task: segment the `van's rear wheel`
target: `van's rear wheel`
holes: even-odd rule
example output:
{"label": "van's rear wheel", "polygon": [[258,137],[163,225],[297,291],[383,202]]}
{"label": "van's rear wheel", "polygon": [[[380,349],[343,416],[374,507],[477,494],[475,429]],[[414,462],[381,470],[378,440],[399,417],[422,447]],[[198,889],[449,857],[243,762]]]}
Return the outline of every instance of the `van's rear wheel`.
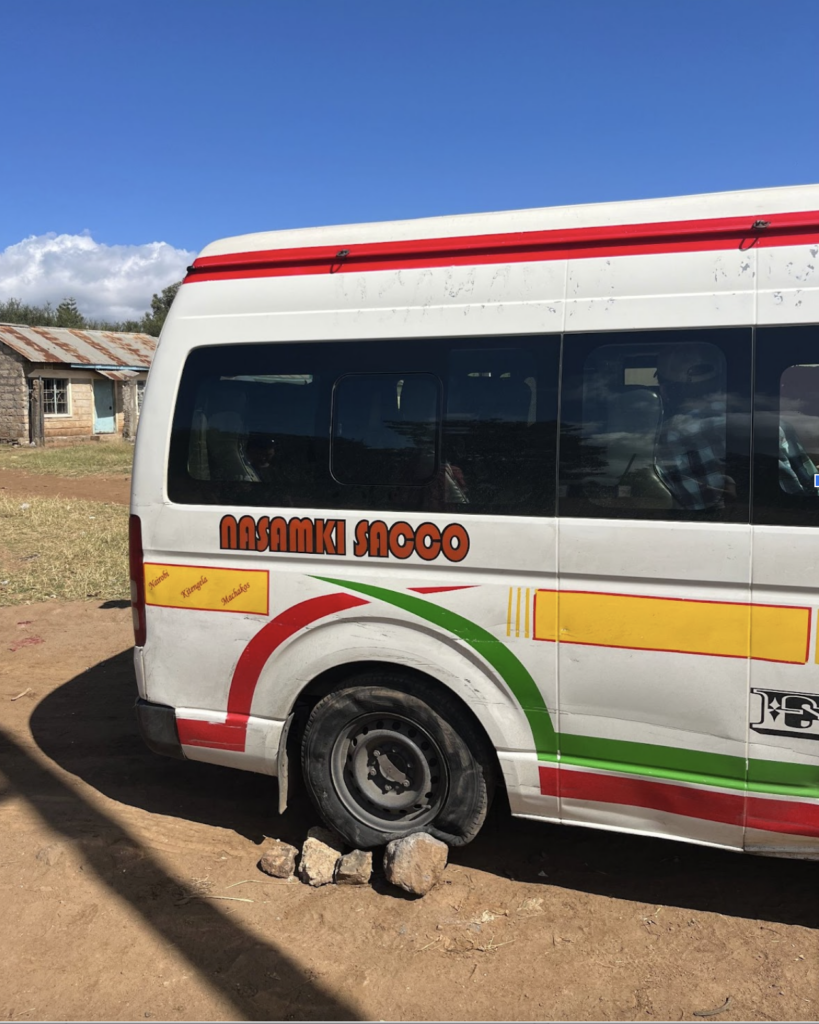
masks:
{"label": "van's rear wheel", "polygon": [[307,723],[302,742],[302,764],[305,783],[319,813],[354,847],[375,847],[412,832],[425,831],[452,846],[464,845],[476,836],[486,816],[491,793],[485,773],[490,762],[483,737],[462,712],[456,700],[419,679],[411,681],[397,674],[351,678],[348,686],[323,698],[315,707]]}

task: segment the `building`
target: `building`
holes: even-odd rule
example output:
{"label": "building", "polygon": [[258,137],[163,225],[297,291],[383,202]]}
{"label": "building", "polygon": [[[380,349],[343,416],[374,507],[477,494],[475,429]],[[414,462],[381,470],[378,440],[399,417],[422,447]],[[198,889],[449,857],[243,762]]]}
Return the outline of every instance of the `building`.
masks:
{"label": "building", "polygon": [[42,444],[52,441],[117,435],[134,438],[145,380],[158,340],[144,334],[0,324],[0,443],[9,442]]}

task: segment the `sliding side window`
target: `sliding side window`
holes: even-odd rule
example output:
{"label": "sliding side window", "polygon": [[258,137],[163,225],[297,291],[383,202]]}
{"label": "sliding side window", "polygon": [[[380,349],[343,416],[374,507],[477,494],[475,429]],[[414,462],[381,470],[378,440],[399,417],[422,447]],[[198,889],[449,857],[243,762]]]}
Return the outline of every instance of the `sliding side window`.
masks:
{"label": "sliding side window", "polygon": [[590,517],[747,521],[750,447],[749,417],[751,346],[750,331],[675,331],[569,336],[564,340],[563,421],[560,427],[560,514]]}
{"label": "sliding side window", "polygon": [[754,417],[755,422],[754,521],[762,524],[819,527],[819,489],[816,485],[819,467],[819,328],[812,326],[763,327],[757,330],[757,366]]}

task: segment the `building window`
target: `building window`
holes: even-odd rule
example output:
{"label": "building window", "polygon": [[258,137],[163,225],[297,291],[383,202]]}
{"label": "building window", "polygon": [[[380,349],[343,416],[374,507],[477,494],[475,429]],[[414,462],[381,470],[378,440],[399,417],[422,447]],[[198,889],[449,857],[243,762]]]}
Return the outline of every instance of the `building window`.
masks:
{"label": "building window", "polygon": [[43,406],[45,415],[69,415],[68,380],[64,378],[43,379]]}

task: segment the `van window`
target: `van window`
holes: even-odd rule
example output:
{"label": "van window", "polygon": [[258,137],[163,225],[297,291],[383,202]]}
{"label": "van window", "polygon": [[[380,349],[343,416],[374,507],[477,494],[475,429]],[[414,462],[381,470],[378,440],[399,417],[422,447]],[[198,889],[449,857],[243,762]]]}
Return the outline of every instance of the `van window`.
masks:
{"label": "van window", "polygon": [[[725,336],[736,332],[688,332],[678,331],[571,337],[566,338],[560,485],[562,514],[636,518],[728,518],[747,516],[748,496],[749,423],[747,414],[750,365],[750,333],[745,331],[746,343]],[[735,364],[735,382],[729,382],[729,359]]]}
{"label": "van window", "polygon": [[173,502],[187,503],[501,515],[550,515],[554,514],[558,338],[419,340],[369,344],[357,342],[216,346],[192,350],[184,368],[173,424],[167,492]]}
{"label": "van window", "polygon": [[408,373],[404,374],[346,374],[338,380],[334,393],[331,461],[333,478],[341,484],[422,485],[431,481],[437,467],[441,401],[441,381],[431,374]]}
{"label": "van window", "polygon": [[819,470],[819,365],[816,361],[819,350],[819,330],[815,327],[794,326],[757,329],[757,365],[754,419],[755,423],[754,516],[755,522],[782,525],[819,526],[819,493],[815,478]]}
{"label": "van window", "polygon": [[817,496],[816,476],[819,459],[819,363],[791,365],[784,370],[780,378],[779,429],[779,442],[780,446],[778,480],[780,489],[787,494]]}

